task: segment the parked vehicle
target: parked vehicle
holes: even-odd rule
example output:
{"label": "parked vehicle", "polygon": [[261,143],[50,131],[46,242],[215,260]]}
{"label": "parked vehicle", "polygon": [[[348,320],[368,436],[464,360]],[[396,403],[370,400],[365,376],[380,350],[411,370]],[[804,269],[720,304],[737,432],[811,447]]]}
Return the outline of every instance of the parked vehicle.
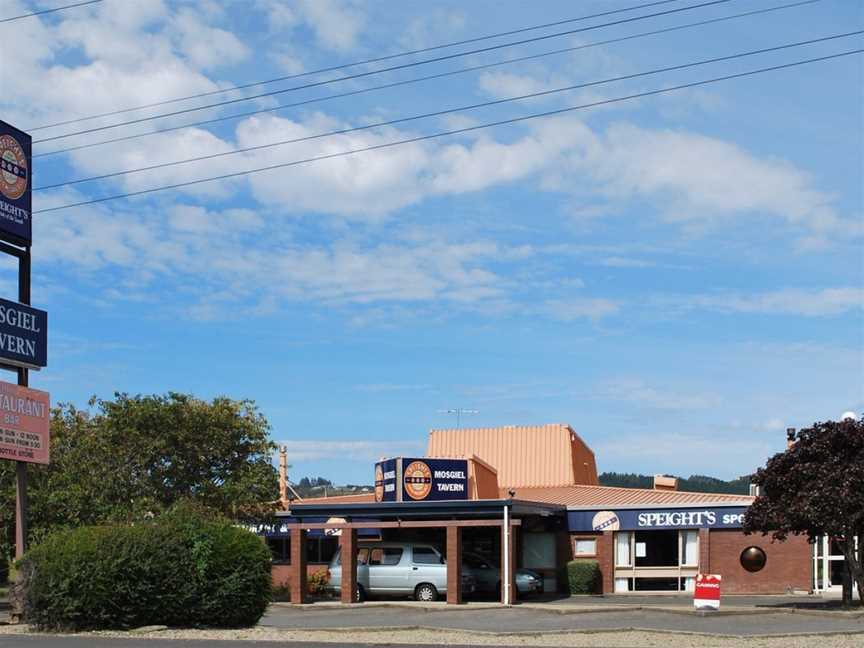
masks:
{"label": "parked vehicle", "polygon": [[[484,593],[496,593],[500,598],[501,590],[501,583],[500,570],[497,564],[491,560],[473,552],[463,552],[463,567],[476,579],[476,591]],[[520,568],[515,571],[515,581],[517,592],[522,595],[539,594],[543,593],[543,577],[531,570]]]}
{"label": "parked vehicle", "polygon": [[[410,596],[419,601],[434,601],[447,592],[447,573],[445,557],[432,545],[417,543],[378,542],[362,545],[358,551],[357,564],[358,600],[363,600],[369,595]],[[329,568],[329,590],[338,593],[341,589],[341,546],[332,559]],[[476,578],[470,573],[462,573],[462,594],[472,594],[476,588]]]}

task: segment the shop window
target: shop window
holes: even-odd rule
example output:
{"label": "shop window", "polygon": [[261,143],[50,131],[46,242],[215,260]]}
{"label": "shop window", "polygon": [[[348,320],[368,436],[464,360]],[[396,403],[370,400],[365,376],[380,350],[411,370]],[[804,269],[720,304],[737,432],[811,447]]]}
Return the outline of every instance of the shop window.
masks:
{"label": "shop window", "polygon": [[674,577],[637,577],[633,579],[634,581],[634,591],[679,591],[679,579]]}
{"label": "shop window", "polygon": [[265,538],[272,555],[272,560],[274,564],[290,564],[290,537],[268,536]]}
{"label": "shop window", "polygon": [[628,567],[632,566],[631,549],[631,542],[632,532],[618,532],[616,535],[616,559],[615,564],[619,567]]}
{"label": "shop window", "polygon": [[674,530],[662,530],[658,531],[635,531],[635,567],[677,567],[679,563],[679,532]]}
{"label": "shop window", "polygon": [[328,564],[337,551],[338,545],[338,538],[330,536],[320,537],[316,538],[307,536],[306,543],[306,558],[307,564]]}
{"label": "shop window", "polygon": [[614,585],[614,591],[617,593],[622,593],[626,592],[631,591],[632,587],[632,579],[628,578],[615,578]]}
{"label": "shop window", "polygon": [[574,556],[579,557],[592,557],[596,556],[596,539],[592,538],[577,538],[574,543]]}
{"label": "shop window", "polygon": [[698,550],[699,532],[695,530],[681,531],[682,541],[682,566],[697,566],[699,558],[699,548]]}
{"label": "shop window", "polygon": [[554,569],[556,566],[556,547],[555,534],[551,533],[526,533],[522,535],[523,541],[523,564],[525,568],[544,569]]}

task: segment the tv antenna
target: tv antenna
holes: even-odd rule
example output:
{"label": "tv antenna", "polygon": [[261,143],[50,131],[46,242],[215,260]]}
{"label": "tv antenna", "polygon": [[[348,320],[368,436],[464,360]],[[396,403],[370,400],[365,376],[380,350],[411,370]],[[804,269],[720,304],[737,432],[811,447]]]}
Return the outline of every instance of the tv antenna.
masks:
{"label": "tv antenna", "polygon": [[456,416],[456,420],[457,424],[455,428],[460,429],[461,425],[461,419],[462,415],[469,414],[478,414],[480,410],[461,408],[452,408],[454,409],[438,410],[439,413],[452,414]]}

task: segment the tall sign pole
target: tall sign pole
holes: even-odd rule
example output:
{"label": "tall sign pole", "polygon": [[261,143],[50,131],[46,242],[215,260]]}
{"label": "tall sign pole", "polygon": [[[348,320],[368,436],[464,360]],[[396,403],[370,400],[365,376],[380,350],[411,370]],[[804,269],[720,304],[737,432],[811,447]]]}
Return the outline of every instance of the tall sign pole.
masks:
{"label": "tall sign pole", "polygon": [[16,461],[16,513],[15,551],[16,559],[24,556],[27,540],[27,463],[48,463],[50,401],[47,393],[29,389],[29,371],[46,366],[47,350],[47,313],[31,308],[32,181],[32,140],[29,135],[0,120],[0,252],[16,257],[18,261],[18,303],[0,299],[0,368],[17,372],[17,386],[0,382],[0,458]]}

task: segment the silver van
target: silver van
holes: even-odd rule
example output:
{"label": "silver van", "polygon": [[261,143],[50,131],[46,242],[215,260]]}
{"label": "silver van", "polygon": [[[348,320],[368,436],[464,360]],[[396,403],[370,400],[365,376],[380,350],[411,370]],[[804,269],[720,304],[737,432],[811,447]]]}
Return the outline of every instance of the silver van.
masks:
{"label": "silver van", "polygon": [[[358,548],[357,565],[358,599],[363,600],[369,595],[412,596],[417,601],[434,601],[447,592],[447,570],[445,557],[434,546],[420,543],[377,542],[363,544]],[[329,576],[328,589],[337,594],[341,588],[341,546],[332,559],[328,571]],[[473,593],[476,586],[475,577],[469,573],[462,573],[462,590],[465,595]]]}

